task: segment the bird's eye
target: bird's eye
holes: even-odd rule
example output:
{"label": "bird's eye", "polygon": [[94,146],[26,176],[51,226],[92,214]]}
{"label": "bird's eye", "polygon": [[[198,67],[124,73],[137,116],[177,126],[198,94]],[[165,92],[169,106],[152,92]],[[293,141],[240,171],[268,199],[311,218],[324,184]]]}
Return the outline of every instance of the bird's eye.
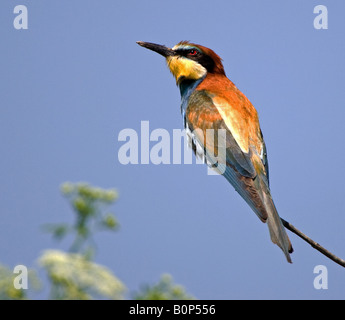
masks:
{"label": "bird's eye", "polygon": [[188,53],[188,55],[193,56],[195,56],[197,54],[197,50],[193,49],[191,49]]}

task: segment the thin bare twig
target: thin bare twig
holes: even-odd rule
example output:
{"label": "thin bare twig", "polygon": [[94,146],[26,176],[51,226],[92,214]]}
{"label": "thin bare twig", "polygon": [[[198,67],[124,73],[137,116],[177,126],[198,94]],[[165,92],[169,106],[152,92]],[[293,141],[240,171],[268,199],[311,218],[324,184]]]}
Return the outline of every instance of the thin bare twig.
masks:
{"label": "thin bare twig", "polygon": [[335,262],[343,267],[345,267],[345,260],[342,259],[336,256],[332,253],[310,238],[296,228],[288,222],[281,218],[281,220],[284,226],[289,230],[294,233],[301,238],[311,245],[314,248]]}

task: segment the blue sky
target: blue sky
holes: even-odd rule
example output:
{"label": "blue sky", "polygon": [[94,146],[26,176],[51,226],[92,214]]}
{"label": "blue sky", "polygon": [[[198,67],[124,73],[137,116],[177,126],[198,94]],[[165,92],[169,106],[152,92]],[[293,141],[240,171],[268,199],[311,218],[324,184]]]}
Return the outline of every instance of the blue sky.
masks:
{"label": "blue sky", "polygon": [[[258,111],[268,151],[271,191],[280,215],[340,257],[345,257],[345,190],[343,181],[345,177],[344,122],[345,44],[344,1],[253,1],[246,0],[224,1],[101,1],[24,1],[2,0],[0,5],[1,69],[0,156],[0,262],[12,267],[20,263],[35,268],[37,256],[46,248],[68,249],[67,243],[57,244],[41,231],[41,225],[50,222],[71,221],[72,217],[68,204],[59,194],[59,185],[65,181],[85,181],[104,188],[116,187],[121,197],[113,209],[121,224],[119,233],[99,235],[97,262],[108,266],[127,286],[130,292],[137,290],[141,284],[156,282],[162,273],[169,273],[193,295],[201,299],[343,299],[345,295],[345,270],[320,254],[303,241],[289,232],[295,251],[292,256],[293,264],[288,264],[279,248],[270,242],[267,226],[260,221],[223,177],[207,175],[206,167],[194,164],[168,165],[141,164],[124,166],[118,160],[118,151],[123,142],[117,140],[121,129],[131,128],[140,132],[141,121],[149,121],[151,131],[162,127],[172,135],[173,130],[182,128],[179,91],[161,56],[140,47],[134,42],[141,40],[172,46],[182,40],[190,40],[213,49],[222,57],[228,77],[246,94]],[[29,30],[16,30],[13,26],[13,8],[20,4],[28,6]],[[320,4],[328,7],[328,30],[316,30],[313,25],[315,6]],[[328,290],[316,290],[313,285],[316,265],[325,265],[328,271]]]}

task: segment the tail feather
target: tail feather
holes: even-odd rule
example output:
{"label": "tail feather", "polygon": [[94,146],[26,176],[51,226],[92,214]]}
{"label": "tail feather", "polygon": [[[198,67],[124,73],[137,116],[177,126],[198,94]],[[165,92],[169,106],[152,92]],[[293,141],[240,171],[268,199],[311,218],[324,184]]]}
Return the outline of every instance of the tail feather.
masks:
{"label": "tail feather", "polygon": [[223,175],[234,186],[235,190],[239,193],[261,220],[267,224],[272,242],[278,245],[283,251],[288,262],[292,263],[290,255],[293,251],[292,246],[275,206],[269,190],[268,183],[265,183],[265,177],[257,175],[255,179],[250,178],[239,175],[236,171],[228,167]]}
{"label": "tail feather", "polygon": [[291,243],[284,227],[279,216],[273,201],[270,195],[263,192],[263,200],[266,208],[267,216],[267,223],[270,233],[271,241],[276,244],[281,248],[285,255],[288,262],[292,263],[290,255],[293,251]]}

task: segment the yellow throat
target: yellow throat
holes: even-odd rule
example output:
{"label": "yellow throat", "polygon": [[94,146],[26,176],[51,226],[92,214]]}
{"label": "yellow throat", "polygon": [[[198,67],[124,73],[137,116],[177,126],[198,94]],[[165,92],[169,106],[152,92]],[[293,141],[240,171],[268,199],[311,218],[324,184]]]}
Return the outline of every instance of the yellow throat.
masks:
{"label": "yellow throat", "polygon": [[200,79],[202,77],[207,73],[207,70],[200,64],[194,61],[184,57],[176,56],[168,56],[166,60],[169,68],[171,72],[174,76],[176,78],[176,82],[179,83],[179,82],[182,78],[180,77],[183,77],[187,79],[194,80]]}

